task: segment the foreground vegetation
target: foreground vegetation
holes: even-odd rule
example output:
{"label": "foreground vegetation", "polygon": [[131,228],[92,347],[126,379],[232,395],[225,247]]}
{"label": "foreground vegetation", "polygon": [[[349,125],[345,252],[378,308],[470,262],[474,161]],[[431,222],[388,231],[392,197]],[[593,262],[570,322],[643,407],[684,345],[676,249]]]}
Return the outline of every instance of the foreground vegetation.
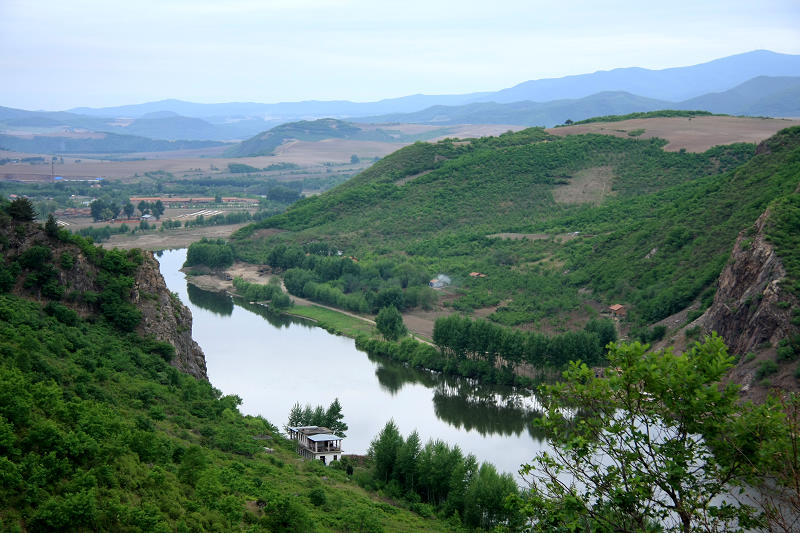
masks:
{"label": "foreground vegetation", "polygon": [[[137,336],[132,330],[140,320],[127,283],[138,254],[103,250],[52,225],[46,232],[32,222],[35,212],[0,203],[3,257],[0,267],[0,496],[0,529],[7,531],[340,531],[453,530],[433,517],[426,518],[380,501],[357,486],[345,472],[301,461],[294,451],[294,443],[284,439],[273,425],[260,417],[242,416],[237,409],[241,399],[223,395],[208,383],[179,372],[168,363],[175,354],[172,345]],[[83,269],[107,287],[96,299],[74,300],[60,282],[62,270]],[[40,260],[59,249],[54,261]]]}

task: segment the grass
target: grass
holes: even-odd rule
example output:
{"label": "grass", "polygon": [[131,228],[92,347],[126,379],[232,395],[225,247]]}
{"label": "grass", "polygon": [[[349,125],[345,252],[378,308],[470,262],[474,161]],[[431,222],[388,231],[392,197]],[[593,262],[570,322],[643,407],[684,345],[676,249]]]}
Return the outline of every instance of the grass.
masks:
{"label": "grass", "polygon": [[287,311],[288,314],[310,319],[316,321],[319,326],[332,333],[349,337],[355,338],[359,335],[366,334],[373,337],[374,331],[374,326],[366,321],[335,311],[325,308],[313,305],[295,305]]}

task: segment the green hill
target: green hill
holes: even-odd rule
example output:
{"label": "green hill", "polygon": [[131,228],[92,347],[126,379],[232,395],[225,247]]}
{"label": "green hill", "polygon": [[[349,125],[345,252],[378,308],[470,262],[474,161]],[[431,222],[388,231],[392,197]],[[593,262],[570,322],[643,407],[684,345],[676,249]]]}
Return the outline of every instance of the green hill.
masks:
{"label": "green hill", "polygon": [[[434,143],[417,143],[388,156],[348,182],[323,195],[298,201],[285,213],[245,229],[234,237],[235,253],[249,262],[275,263],[277,246],[300,247],[308,254],[317,242],[360,260],[343,275],[326,277],[299,261],[283,263],[284,267],[301,267],[312,272],[308,280],[326,284],[353,299],[360,292],[368,302],[391,287],[406,293],[442,272],[453,278],[457,299],[447,304],[464,311],[497,305],[488,318],[504,324],[572,330],[574,314],[593,315],[586,305],[626,303],[634,326],[650,324],[676,312],[698,298],[707,306],[713,294],[714,284],[740,230],[753,223],[770,202],[797,187],[800,128],[786,129],[765,143],[764,153],[756,155],[755,145],[744,144],[716,147],[703,153],[664,152],[665,141],[595,135],[551,137],[538,128],[498,137]],[[400,271],[419,272],[410,283]],[[374,281],[357,283],[352,279],[371,275]],[[259,232],[260,227],[287,230],[283,232]]]}
{"label": "green hill", "polygon": [[441,134],[441,131],[429,132],[419,135],[409,135],[390,129],[370,127],[340,120],[328,118],[309,121],[302,121],[283,124],[258,134],[235,145],[226,151],[226,155],[230,157],[244,157],[264,155],[273,155],[275,149],[288,140],[319,141],[327,139],[342,139],[368,141],[391,142],[411,141],[422,138],[428,138]]}
{"label": "green hill", "polygon": [[49,223],[45,228],[29,220],[31,212],[0,201],[0,500],[0,531],[452,531],[454,526],[386,503],[360,487],[355,479],[371,479],[357,464],[355,474],[298,458],[293,443],[282,437],[274,425],[260,417],[242,416],[236,407],[242,402],[237,396],[224,396],[209,383],[179,371],[169,363],[177,350],[170,344],[134,333],[146,302],[170,300],[170,295],[141,293],[138,303],[131,300],[134,275],[151,262],[138,251],[104,250]]}

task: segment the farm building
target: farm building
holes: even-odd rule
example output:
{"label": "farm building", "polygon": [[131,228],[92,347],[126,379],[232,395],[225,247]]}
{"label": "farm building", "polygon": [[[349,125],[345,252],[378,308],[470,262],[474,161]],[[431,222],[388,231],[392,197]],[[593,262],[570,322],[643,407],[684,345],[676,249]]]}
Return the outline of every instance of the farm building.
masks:
{"label": "farm building", "polygon": [[620,318],[624,318],[627,312],[626,308],[620,304],[616,304],[609,306],[608,311],[615,317]]}
{"label": "farm building", "polygon": [[342,450],[341,445],[343,438],[336,435],[327,427],[313,426],[305,426],[291,427],[287,427],[289,437],[297,442],[297,450],[300,455],[305,458],[315,460],[319,460],[326,464],[340,459],[342,455]]}

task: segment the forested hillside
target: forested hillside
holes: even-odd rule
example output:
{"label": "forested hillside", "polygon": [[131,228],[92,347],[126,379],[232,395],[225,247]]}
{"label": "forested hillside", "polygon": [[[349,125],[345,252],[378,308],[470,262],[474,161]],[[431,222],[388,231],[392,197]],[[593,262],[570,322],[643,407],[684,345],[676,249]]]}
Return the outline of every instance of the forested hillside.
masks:
{"label": "forested hillside", "polygon": [[[147,320],[147,303],[175,296],[141,293],[139,302],[131,297],[144,254],[104,250],[57,227],[53,218],[41,228],[27,199],[0,203],[0,508],[0,531],[452,531],[456,526],[385,503],[358,486],[371,484],[371,471],[357,466],[354,476],[347,473],[343,462],[339,469],[301,460],[294,450],[294,443],[283,438],[273,424],[259,417],[242,416],[236,407],[242,402],[237,396],[224,396],[209,383],[182,372],[170,365],[176,346],[136,332],[139,323]],[[474,502],[471,509],[480,516],[482,503]]]}
{"label": "forested hillside", "polygon": [[[793,191],[797,184],[800,128],[781,131],[756,155],[755,145],[741,144],[717,147],[702,153],[664,152],[662,141],[592,135],[555,138],[536,128],[492,138],[414,144],[397,152],[331,192],[298,202],[285,213],[239,231],[234,240],[236,255],[249,261],[269,264],[277,246],[302,246],[301,256],[311,252],[311,242],[359,259],[359,264],[347,268],[363,274],[378,264],[382,281],[406,292],[442,272],[453,278],[457,299],[450,304],[463,311],[499,305],[489,318],[506,325],[547,323],[563,329],[568,313],[583,309],[588,301],[630,304],[630,318],[638,326],[653,323],[700,299],[706,307],[713,296],[714,284],[740,230],[754,222],[772,200]],[[322,278],[316,273],[308,281],[327,282],[347,294],[359,289],[369,299],[370,288],[347,283],[341,276]],[[411,283],[396,270],[421,272]],[[273,264],[290,268],[298,264]]]}

